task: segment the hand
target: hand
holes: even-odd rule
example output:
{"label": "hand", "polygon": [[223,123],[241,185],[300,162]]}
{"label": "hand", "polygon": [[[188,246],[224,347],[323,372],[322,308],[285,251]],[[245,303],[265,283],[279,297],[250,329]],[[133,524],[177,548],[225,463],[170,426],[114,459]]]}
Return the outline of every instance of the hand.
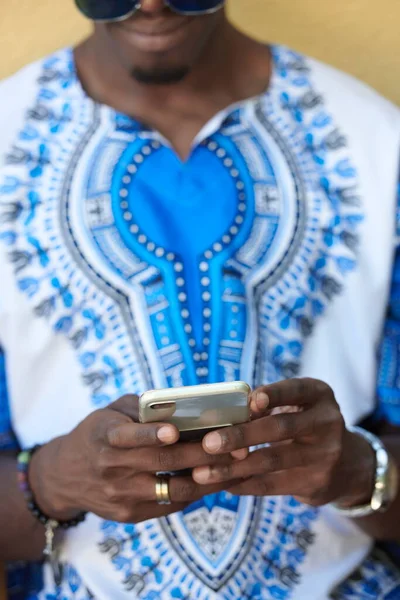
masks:
{"label": "hand", "polygon": [[233,462],[232,456],[212,456],[203,450],[201,443],[177,444],[179,433],[175,426],[164,424],[137,424],[138,404],[137,397],[126,396],[108,407],[91,414],[69,434],[44,446],[32,458],[29,474],[31,487],[36,501],[43,512],[48,516],[60,520],[68,520],[82,511],[89,511],[109,520],[134,523],[161,516],[181,510],[187,505],[207,494],[222,490],[227,485],[215,484],[200,487],[190,476],[176,476],[170,479],[170,493],[172,504],[165,506],[157,505],[155,494],[156,472],[184,470],[196,466],[222,464]]}
{"label": "hand", "polygon": [[216,484],[241,478],[242,482],[228,490],[233,494],[262,496],[277,495],[290,495],[309,505],[318,506],[334,501],[347,506],[367,503],[371,498],[374,475],[374,453],[366,441],[346,430],[343,418],[331,388],[323,382],[311,379],[292,379],[261,388],[252,393],[251,404],[253,415],[251,422],[208,434],[203,441],[204,450],[211,455],[222,455],[236,450],[266,444],[270,446],[251,452],[245,460],[224,464],[198,467],[193,472],[193,480],[204,485]]}

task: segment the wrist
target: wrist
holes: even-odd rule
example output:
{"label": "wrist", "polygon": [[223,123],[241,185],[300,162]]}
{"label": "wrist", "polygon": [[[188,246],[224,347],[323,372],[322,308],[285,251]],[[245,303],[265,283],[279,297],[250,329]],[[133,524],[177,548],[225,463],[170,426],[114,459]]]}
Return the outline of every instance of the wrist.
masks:
{"label": "wrist", "polygon": [[342,468],[339,475],[343,491],[336,501],[337,504],[344,508],[349,508],[369,504],[374,490],[376,461],[375,453],[369,442],[364,438],[352,432],[346,430],[343,446],[342,463]]}
{"label": "wrist", "polygon": [[68,521],[75,518],[81,514],[83,510],[77,507],[71,495],[73,491],[67,482],[63,482],[62,477],[64,471],[61,460],[64,437],[60,437],[55,439],[43,446],[32,456],[28,473],[29,485],[36,503],[42,512],[49,518],[59,521]]}

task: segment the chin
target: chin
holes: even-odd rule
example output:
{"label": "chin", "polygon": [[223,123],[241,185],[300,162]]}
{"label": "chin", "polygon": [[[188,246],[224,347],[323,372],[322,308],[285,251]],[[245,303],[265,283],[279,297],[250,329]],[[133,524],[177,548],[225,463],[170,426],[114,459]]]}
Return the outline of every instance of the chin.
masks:
{"label": "chin", "polygon": [[184,80],[190,72],[190,66],[172,67],[159,67],[147,68],[138,66],[132,68],[131,73],[132,76],[137,82],[148,85],[170,85],[177,84]]}
{"label": "chin", "polygon": [[145,83],[175,83],[184,79],[199,58],[222,15],[217,14],[204,17],[189,17],[170,14],[167,18],[153,19],[143,19],[140,15],[121,22],[102,25],[105,34],[113,43],[114,48],[121,61],[138,81]]}

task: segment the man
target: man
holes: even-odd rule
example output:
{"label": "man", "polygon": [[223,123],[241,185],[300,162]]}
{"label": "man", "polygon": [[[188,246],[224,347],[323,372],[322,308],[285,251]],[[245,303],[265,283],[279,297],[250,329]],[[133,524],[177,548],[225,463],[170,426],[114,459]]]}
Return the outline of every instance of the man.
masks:
{"label": "man", "polygon": [[[394,254],[396,235],[396,196],[400,119],[398,111],[363,85],[334,70],[281,47],[267,47],[239,33],[229,22],[221,0],[77,0],[78,7],[94,22],[94,34],[74,51],[68,49],[28,67],[1,85],[1,262],[0,339],[4,357],[3,371],[0,542],[2,560],[39,561],[47,553],[40,598],[255,600],[259,599],[400,598],[400,574],[384,554],[373,550],[374,541],[400,541],[399,500],[396,473],[400,458],[398,428],[400,421],[398,378],[399,295]],[[180,444],[173,426],[137,424],[137,394],[153,388],[242,379],[251,385],[252,422],[207,435],[202,443]],[[16,446],[29,449],[40,443],[40,448],[19,456],[19,482],[17,486]],[[352,427],[368,419],[376,435]],[[189,471],[161,480],[157,472]]]}

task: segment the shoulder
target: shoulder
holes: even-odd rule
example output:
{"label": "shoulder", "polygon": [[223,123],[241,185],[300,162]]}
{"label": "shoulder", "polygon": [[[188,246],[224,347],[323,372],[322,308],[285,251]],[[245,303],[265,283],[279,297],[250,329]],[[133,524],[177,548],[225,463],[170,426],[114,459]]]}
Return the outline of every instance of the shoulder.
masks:
{"label": "shoulder", "polygon": [[[369,134],[374,129],[379,129],[381,134],[385,134],[400,141],[400,109],[368,85],[354,77],[336,68],[283,46],[273,46],[273,51],[275,64],[279,71],[293,71],[298,74],[298,81],[305,73],[316,94],[323,97],[324,104],[330,113],[336,116],[339,122],[342,122],[349,131],[356,131],[362,136],[362,132]],[[296,80],[296,76],[291,78]]]}
{"label": "shoulder", "polygon": [[33,108],[37,102],[41,87],[41,81],[44,70],[48,70],[56,63],[69,57],[69,49],[65,49],[27,65],[11,76],[0,81],[0,129],[2,133],[0,140],[0,165],[9,146],[15,142],[15,138],[22,127],[28,110]]}
{"label": "shoulder", "polygon": [[307,61],[310,66],[312,76],[317,86],[324,94],[327,101],[337,106],[339,110],[345,112],[353,118],[362,118],[365,125],[365,120],[373,117],[379,121],[375,125],[387,126],[393,131],[393,127],[398,135],[400,131],[400,109],[367,84],[348,74],[312,58],[306,58]]}
{"label": "shoulder", "polygon": [[[40,71],[43,61],[43,59],[25,66],[9,77],[0,81],[0,104],[1,108],[7,105],[7,100],[17,92],[19,92],[23,89],[34,86],[35,81]],[[13,99],[18,100],[18,96]]]}
{"label": "shoulder", "polygon": [[[284,47],[279,47],[275,52],[276,67],[282,72],[286,71],[291,74],[291,93],[307,108],[311,107],[313,115],[312,125],[314,134],[320,141],[324,129],[321,124],[341,134],[344,140],[367,193],[367,188],[372,189],[372,183],[376,183],[382,188],[387,189],[387,198],[393,198],[398,179],[399,169],[400,135],[400,109],[369,86],[350,75],[310,57],[302,55]],[[306,96],[301,96],[304,88]],[[303,79],[308,80],[305,87]]]}
{"label": "shoulder", "polygon": [[[25,182],[18,189],[19,183],[17,169],[25,148],[30,144],[35,143],[35,130],[26,127],[27,116],[40,105],[45,93],[44,86],[46,78],[57,77],[57,65],[62,57],[68,58],[68,53],[64,50],[25,66],[11,77],[0,81],[0,223],[0,279],[1,283],[0,306],[0,334],[4,333],[6,320],[5,316],[12,306],[17,304],[15,280],[11,263],[7,258],[13,250],[14,232],[12,227],[14,211],[18,211],[20,202],[24,197]],[[20,196],[14,194],[15,190],[19,193],[21,189]],[[38,121],[40,120],[40,110],[38,110]]]}
{"label": "shoulder", "polygon": [[0,143],[0,153],[2,154],[7,145],[12,139],[24,118],[27,109],[31,104],[36,92],[37,80],[39,76],[41,62],[36,62],[25,67],[7,79],[0,81],[0,128],[2,132]]}

